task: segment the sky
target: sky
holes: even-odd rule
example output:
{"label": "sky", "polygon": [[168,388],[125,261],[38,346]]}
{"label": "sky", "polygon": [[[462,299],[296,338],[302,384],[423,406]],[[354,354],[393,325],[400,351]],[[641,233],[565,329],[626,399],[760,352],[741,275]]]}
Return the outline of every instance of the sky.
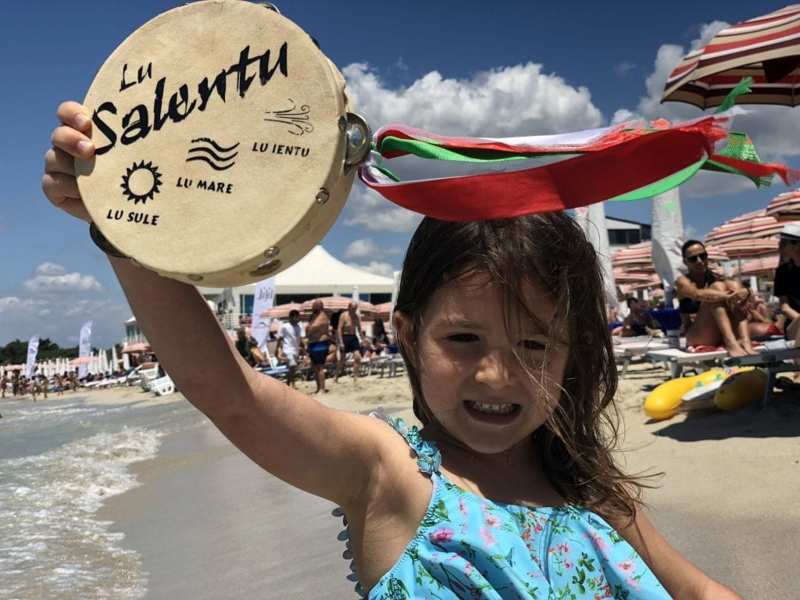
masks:
{"label": "sky", "polygon": [[[613,2],[543,1],[333,2],[288,0],[276,3],[281,12],[311,34],[346,77],[351,102],[374,129],[388,122],[399,122],[449,135],[504,136],[566,132],[606,125],[636,117],[682,119],[701,115],[693,106],[658,102],[666,76],[686,51],[708,40],[720,28],[785,6],[779,3],[731,0],[703,2]],[[135,29],[158,14],[183,3],[167,1],[35,1],[1,3],[0,10],[1,127],[6,136],[0,170],[0,345],[37,334],[65,346],[76,345],[81,324],[94,320],[93,345],[107,347],[122,340],[130,309],[105,257],[90,243],[86,225],[53,208],[41,192],[43,163],[59,102],[69,99],[81,100],[106,57]],[[321,244],[342,261],[385,275],[397,268],[419,217],[382,199],[356,182],[341,216]],[[728,218],[765,207],[771,198],[787,189],[780,183],[758,191],[747,180],[703,173],[681,189],[686,234],[699,238]],[[780,160],[800,167],[800,113],[782,107],[748,107],[748,114],[738,117],[733,128],[750,133],[764,160]],[[633,203],[608,203],[607,215],[650,223],[651,202],[647,200]],[[430,176],[432,167],[408,161],[398,169],[406,176]]]}

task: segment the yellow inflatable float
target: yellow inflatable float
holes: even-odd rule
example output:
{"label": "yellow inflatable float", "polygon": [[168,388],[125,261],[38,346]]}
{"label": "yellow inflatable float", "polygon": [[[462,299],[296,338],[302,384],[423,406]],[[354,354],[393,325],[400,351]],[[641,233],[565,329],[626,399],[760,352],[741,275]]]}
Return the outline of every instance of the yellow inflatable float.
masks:
{"label": "yellow inflatable float", "polygon": [[707,386],[715,383],[724,381],[732,371],[721,368],[715,368],[694,376],[677,378],[666,382],[655,388],[647,397],[644,403],[644,410],[648,417],[655,420],[669,419],[675,415],[681,405],[683,396],[695,388]]}
{"label": "yellow inflatable float", "polygon": [[763,397],[768,379],[767,374],[761,369],[743,369],[725,379],[714,395],[713,403],[719,409],[728,411],[737,410],[746,406],[759,398]]}
{"label": "yellow inflatable float", "polygon": [[740,409],[763,396],[768,378],[764,371],[750,367],[734,369],[715,368],[694,376],[677,378],[666,382],[655,388],[645,399],[644,410],[647,416],[655,420],[664,420],[673,417],[678,411],[686,395],[698,397],[703,395],[703,388],[708,388],[708,394],[713,393],[713,404],[719,409],[728,411]]}

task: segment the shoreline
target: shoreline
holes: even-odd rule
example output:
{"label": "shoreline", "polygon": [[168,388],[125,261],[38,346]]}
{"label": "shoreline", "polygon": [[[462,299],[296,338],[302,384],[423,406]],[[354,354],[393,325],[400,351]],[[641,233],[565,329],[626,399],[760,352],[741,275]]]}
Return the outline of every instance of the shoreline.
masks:
{"label": "shoreline", "polygon": [[[204,418],[199,426],[165,435],[156,457],[129,466],[140,485],[106,501],[97,518],[113,521],[111,530],[124,533],[123,546],[139,552],[148,581],[146,598],[186,597],[207,598],[231,597],[302,598],[355,597],[346,561],[341,558],[345,544],[337,540],[342,520],[330,516],[332,504],[285,485],[248,460]],[[660,422],[649,422],[641,410],[644,384],[661,381],[663,371],[639,368],[620,381],[617,402],[622,420],[619,461],[629,473],[665,472],[644,495],[649,517],[672,545],[710,576],[731,587],[745,598],[788,598],[793,587],[794,557],[800,555],[800,541],[794,533],[800,523],[800,508],[794,497],[800,483],[800,404],[797,397],[780,394],[763,412],[753,407],[732,413],[697,409]],[[319,399],[331,407],[365,413],[382,404],[389,414],[410,417],[410,391],[405,377],[361,381],[356,388],[348,376]],[[141,391],[117,399],[97,398],[100,403],[130,402]],[[143,402],[185,402],[180,394]],[[313,382],[301,383],[302,391],[313,392]]]}

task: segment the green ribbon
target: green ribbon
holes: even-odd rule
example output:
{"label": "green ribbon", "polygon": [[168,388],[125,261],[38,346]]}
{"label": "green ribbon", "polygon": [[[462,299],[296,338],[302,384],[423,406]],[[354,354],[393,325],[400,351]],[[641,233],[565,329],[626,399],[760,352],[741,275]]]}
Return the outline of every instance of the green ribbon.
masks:
{"label": "green ribbon", "polygon": [[736,98],[741,95],[750,92],[753,81],[752,77],[749,76],[742,79],[728,94],[724,100],[715,111],[715,114],[723,112],[734,106]]}

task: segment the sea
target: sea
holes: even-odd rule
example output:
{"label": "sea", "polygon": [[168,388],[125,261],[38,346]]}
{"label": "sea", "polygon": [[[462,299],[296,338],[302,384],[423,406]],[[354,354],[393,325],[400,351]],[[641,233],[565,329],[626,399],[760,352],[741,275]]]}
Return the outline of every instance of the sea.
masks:
{"label": "sea", "polygon": [[0,569],[0,598],[25,600],[106,598],[131,599],[143,597],[147,590],[147,576],[138,553],[125,546],[124,534],[112,530],[113,522],[98,519],[98,509],[111,497],[126,492],[139,484],[131,470],[131,464],[155,457],[164,435],[201,425],[203,416],[186,402],[156,404],[134,401],[103,406],[89,399],[100,395],[95,391],[92,396],[73,394],[34,403],[30,398],[0,401]]}

